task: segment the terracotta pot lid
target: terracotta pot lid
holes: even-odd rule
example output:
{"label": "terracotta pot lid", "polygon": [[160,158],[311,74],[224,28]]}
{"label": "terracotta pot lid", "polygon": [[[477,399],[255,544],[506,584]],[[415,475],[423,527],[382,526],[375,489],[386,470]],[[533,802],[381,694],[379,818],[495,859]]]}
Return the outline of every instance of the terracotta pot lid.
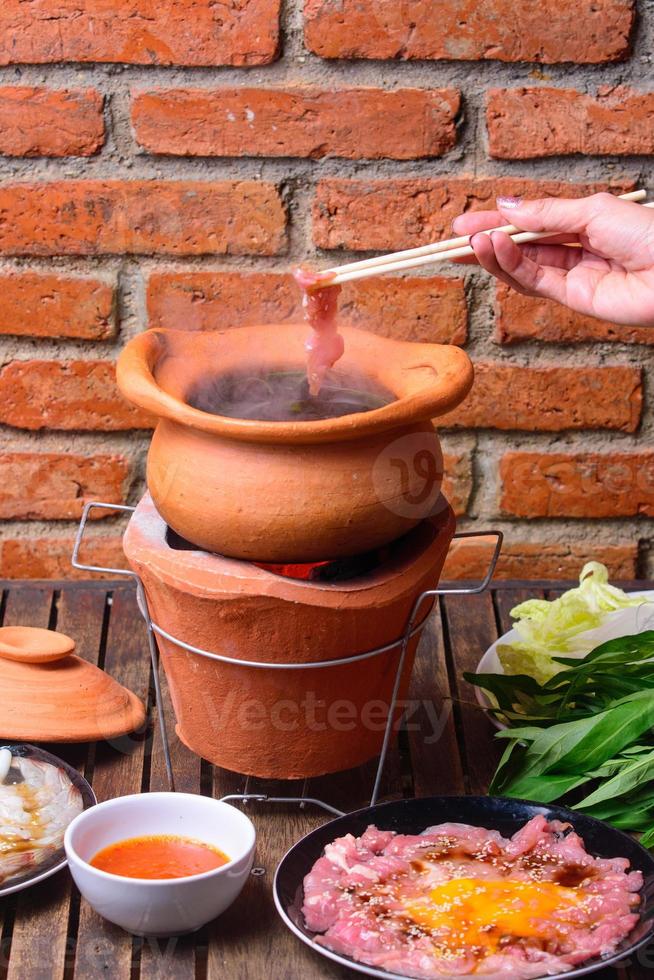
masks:
{"label": "terracotta pot lid", "polygon": [[145,707],[134,694],[97,667],[73,654],[75,643],[69,636],[51,630],[29,627],[1,627],[0,635],[0,738],[31,741],[76,742],[102,740],[129,733],[140,727],[145,720]]}

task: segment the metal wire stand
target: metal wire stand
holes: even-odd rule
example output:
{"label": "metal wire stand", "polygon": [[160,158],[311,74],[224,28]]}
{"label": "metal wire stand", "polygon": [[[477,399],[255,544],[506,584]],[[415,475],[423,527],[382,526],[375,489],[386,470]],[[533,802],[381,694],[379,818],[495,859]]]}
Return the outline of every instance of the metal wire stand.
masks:
{"label": "metal wire stand", "polygon": [[[402,635],[392,643],[358,654],[325,661],[293,663],[275,663],[243,660],[204,650],[177,638],[155,623],[151,616],[144,587],[139,575],[131,570],[90,565],[80,562],[79,553],[89,515],[93,508],[133,513],[136,507],[92,501],[85,505],[77,533],[72,556],[72,564],[76,569],[130,578],[136,582],[138,607],[145,621],[154,682],[155,696],[169,789],[174,792],[175,784],[161,690],[159,667],[159,652],[155,634],[191,653],[220,662],[239,665],[245,668],[274,670],[321,669],[367,660],[399,648],[400,652],[378,764],[370,800],[371,807],[377,802],[386,759],[393,729],[395,712],[404,664],[410,639],[423,628],[433,609],[435,599],[441,595],[473,595],[483,593],[491,581],[499,556],[503,539],[503,533],[497,530],[461,532],[454,535],[456,540],[480,537],[494,537],[496,542],[486,575],[478,585],[460,588],[424,590],[415,600]],[[283,803],[313,804],[336,816],[343,816],[344,812],[321,800],[311,797],[281,797],[243,793],[224,796],[223,801]],[[432,600],[429,610],[420,622],[416,622],[420,608],[426,599]]]}

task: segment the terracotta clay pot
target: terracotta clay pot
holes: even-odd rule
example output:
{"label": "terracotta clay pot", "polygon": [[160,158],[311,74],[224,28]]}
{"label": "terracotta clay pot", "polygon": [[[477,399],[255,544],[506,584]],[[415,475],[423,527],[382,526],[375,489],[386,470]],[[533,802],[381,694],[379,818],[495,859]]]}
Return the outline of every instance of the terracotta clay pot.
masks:
{"label": "terracotta clay pot", "polygon": [[[455,526],[452,511],[441,496],[439,514],[425,521],[392,546],[389,559],[362,576],[336,584],[287,579],[252,564],[196,550],[179,550],[168,545],[166,526],[147,494],[132,516],[123,541],[129,563],[141,575],[153,620],[171,635],[201,649],[244,660],[272,663],[318,662],[341,658],[393,643],[402,635],[413,604],[419,593],[436,585]],[[370,659],[336,667],[288,669],[258,668],[218,662],[187,651],[159,636],[158,641],[173,703],[179,736],[193,751],[221,767],[261,777],[292,778],[314,776],[358,765],[379,753],[399,656],[398,648]],[[404,669],[400,698],[405,698],[418,636],[413,636]],[[427,599],[418,616],[421,623],[432,605]]]}
{"label": "terracotta clay pot", "polygon": [[183,537],[206,550],[231,557],[267,562],[309,562],[358,554],[397,539],[435,511],[442,477],[442,457],[431,419],[457,406],[472,384],[472,367],[466,354],[457,347],[399,342],[352,329],[344,329],[345,353],[337,368],[345,374],[360,374],[391,392],[396,399],[380,408],[319,421],[268,422],[213,415],[187,404],[192,391],[208,379],[245,371],[303,370],[306,327],[294,323],[209,332],[150,330],[130,340],[118,359],[117,376],[123,395],[158,418],[148,457],[147,484],[161,516]]}

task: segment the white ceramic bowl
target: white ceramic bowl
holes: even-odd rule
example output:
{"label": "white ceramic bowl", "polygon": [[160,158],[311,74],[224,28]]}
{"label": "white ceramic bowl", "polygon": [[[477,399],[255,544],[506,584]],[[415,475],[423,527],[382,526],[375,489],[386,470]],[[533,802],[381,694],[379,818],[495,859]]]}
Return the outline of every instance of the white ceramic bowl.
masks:
{"label": "white ceramic bowl", "polygon": [[[64,844],[71,874],[82,895],[101,916],[134,934],[164,937],[194,931],[220,914],[236,899],[246,881],[252,865],[255,845],[255,829],[249,818],[233,806],[205,796],[179,793],[159,792],[121,797],[97,805],[78,815],[66,829]],[[216,846],[231,859],[228,863],[214,870],[184,878],[151,880],[130,878],[101,871],[88,863],[98,851],[116,842],[129,838],[162,834],[185,836]]]}

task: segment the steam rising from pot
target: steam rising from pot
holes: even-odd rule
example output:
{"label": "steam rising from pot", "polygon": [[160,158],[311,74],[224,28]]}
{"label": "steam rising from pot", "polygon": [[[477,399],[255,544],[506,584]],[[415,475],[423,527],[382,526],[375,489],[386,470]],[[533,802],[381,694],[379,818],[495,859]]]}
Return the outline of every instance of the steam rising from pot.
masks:
{"label": "steam rising from pot", "polygon": [[357,372],[330,371],[325,374],[319,393],[312,396],[305,372],[297,369],[271,371],[255,367],[230,374],[204,376],[187,394],[186,400],[189,405],[207,413],[235,418],[265,421],[314,421],[370,411],[384,406],[395,400],[393,393],[368,377]]}

